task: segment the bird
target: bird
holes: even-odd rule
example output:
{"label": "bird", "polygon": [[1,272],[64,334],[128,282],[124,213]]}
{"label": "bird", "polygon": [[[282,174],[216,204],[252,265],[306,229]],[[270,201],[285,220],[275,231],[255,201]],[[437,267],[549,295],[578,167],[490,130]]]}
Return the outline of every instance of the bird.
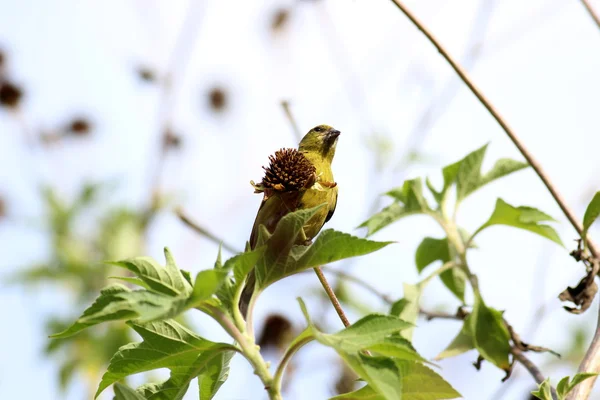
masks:
{"label": "bird", "polygon": [[[290,212],[312,208],[325,203],[304,225],[301,233],[296,240],[297,245],[309,245],[325,223],[331,219],[336,209],[338,194],[338,188],[333,176],[332,165],[340,132],[329,125],[318,125],[311,129],[301,140],[297,149],[281,149],[270,157],[270,165],[263,168],[266,174],[258,185],[251,182],[255,189],[255,193],[263,193],[263,197],[253,225],[249,241],[249,247],[252,251],[257,246],[259,227],[262,225],[272,234],[279,221]],[[242,316],[246,317],[256,281],[254,270],[247,277],[238,306]]]}

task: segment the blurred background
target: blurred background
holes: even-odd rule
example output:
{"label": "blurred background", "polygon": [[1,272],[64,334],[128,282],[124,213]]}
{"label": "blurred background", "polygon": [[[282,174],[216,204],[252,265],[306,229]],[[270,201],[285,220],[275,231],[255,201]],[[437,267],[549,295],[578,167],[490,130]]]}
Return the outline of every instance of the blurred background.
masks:
{"label": "blurred background", "polygon": [[[357,226],[387,202],[379,195],[409,178],[428,176],[439,186],[443,167],[490,141],[484,169],[501,157],[522,159],[505,134],[418,30],[388,0],[158,1],[2,0],[0,6],[0,302],[4,313],[0,338],[0,399],[90,399],[108,360],[118,347],[137,338],[122,323],[105,324],[64,341],[49,341],[46,336],[74,320],[117,272],[101,261],[148,254],[163,262],[162,247],[169,246],[180,267],[194,272],[212,267],[222,241],[224,258],[233,255],[247,240],[260,200],[248,182],[260,180],[269,155],[281,147],[295,147],[299,140],[286,113],[287,108],[302,132],[326,122],[342,131],[333,168],[340,190],[336,213],[327,226],[363,237]],[[600,32],[579,1],[551,0],[430,0],[406,2],[469,72],[536,156],[579,216],[599,186]],[[595,329],[597,305],[581,316],[565,313],[556,295],[583,277],[583,268],[567,255],[577,237],[532,170],[527,169],[494,183],[467,199],[458,216],[461,225],[472,231],[490,216],[497,196],[514,205],[532,205],[554,216],[567,250],[525,231],[499,227],[482,233],[470,258],[488,305],[505,311],[505,317],[526,342],[548,347],[564,355],[560,360],[546,353],[530,356],[554,380],[574,373]],[[374,239],[398,242],[370,256],[331,265],[369,284],[394,300],[402,297],[402,283],[418,281],[413,254],[423,237],[443,234],[433,222],[423,217],[410,217],[375,234]],[[255,317],[270,359],[278,360],[278,344],[304,325],[295,297],[305,298],[314,317],[330,332],[342,327],[313,274],[305,273],[274,285],[258,300]],[[535,382],[519,365],[510,380],[501,384],[503,372],[485,362],[479,373],[473,368],[474,352],[440,362],[440,373],[467,399],[528,399]],[[311,344],[298,354],[287,380],[286,399],[323,399],[352,387],[354,377],[344,369],[333,352]],[[438,354],[460,329],[459,321],[422,319],[415,334],[414,345],[427,358]],[[245,361],[238,357],[217,399],[264,399],[262,387]],[[331,276],[353,321],[366,311],[388,311],[387,303],[363,287]],[[458,302],[437,280],[425,292],[422,308],[455,312]],[[191,312],[185,319],[200,334],[214,341],[228,338],[209,318]],[[199,235],[178,219],[177,208],[206,231]],[[133,384],[162,378],[160,373],[132,377]],[[186,399],[199,396],[192,383]]]}

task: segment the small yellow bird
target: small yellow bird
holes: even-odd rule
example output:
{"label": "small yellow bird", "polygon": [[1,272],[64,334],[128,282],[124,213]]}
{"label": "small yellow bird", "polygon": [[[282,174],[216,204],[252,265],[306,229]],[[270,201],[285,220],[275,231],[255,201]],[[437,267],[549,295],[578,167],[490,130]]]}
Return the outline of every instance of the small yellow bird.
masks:
{"label": "small yellow bird", "polygon": [[[263,199],[259,208],[252,230],[249,243],[251,250],[255,248],[258,237],[259,226],[264,225],[268,231],[272,233],[283,216],[296,210],[312,208],[324,203],[328,205],[320,209],[303,227],[303,234],[297,240],[297,244],[305,245],[310,243],[324,225],[333,215],[336,208],[338,193],[337,185],[334,180],[331,167],[340,131],[326,125],[319,125],[310,130],[303,138],[299,144],[298,150],[292,149],[283,149],[270,157],[271,165],[265,169],[265,176],[260,184],[254,186],[257,192],[263,192]],[[240,299],[239,306],[242,315],[246,316],[248,305],[254,291],[255,279],[254,270],[248,276],[244,290]]]}

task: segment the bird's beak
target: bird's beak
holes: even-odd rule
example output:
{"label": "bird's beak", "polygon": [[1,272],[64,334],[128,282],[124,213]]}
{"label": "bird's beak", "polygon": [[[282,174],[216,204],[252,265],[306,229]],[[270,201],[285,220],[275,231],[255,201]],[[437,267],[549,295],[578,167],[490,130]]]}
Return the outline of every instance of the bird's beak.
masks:
{"label": "bird's beak", "polygon": [[330,129],[329,129],[327,133],[326,140],[331,143],[332,143],[340,136],[341,132],[338,130],[332,128]]}

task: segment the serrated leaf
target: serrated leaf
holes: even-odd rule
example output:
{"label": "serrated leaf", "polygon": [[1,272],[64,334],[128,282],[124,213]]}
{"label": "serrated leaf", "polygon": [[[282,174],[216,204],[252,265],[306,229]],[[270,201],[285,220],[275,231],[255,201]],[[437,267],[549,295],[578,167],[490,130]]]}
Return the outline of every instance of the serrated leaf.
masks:
{"label": "serrated leaf", "polygon": [[483,300],[480,296],[476,296],[474,305],[469,321],[475,347],[479,352],[481,356],[500,368],[506,371],[510,368],[509,355],[511,351],[510,341],[510,335],[503,320],[502,314],[500,311],[487,307]]}
{"label": "serrated leaf", "polygon": [[551,391],[551,386],[548,378],[545,380],[539,385],[538,390],[534,391],[531,392],[531,394],[541,400],[553,400],[552,394]]}
{"label": "serrated leaf", "polygon": [[[403,283],[404,297],[392,304],[390,314],[397,316],[401,319],[414,325],[415,325],[419,314],[420,306],[421,288],[417,285],[412,285]],[[411,328],[403,330],[400,334],[402,337],[410,341],[415,327],[411,327]]]}
{"label": "serrated leaf", "polygon": [[435,360],[439,360],[456,356],[464,353],[475,348],[471,327],[471,323],[470,320],[471,316],[470,315],[465,318],[461,330],[458,334],[448,346],[439,354],[435,358]]}
{"label": "serrated leaf", "polygon": [[590,203],[588,205],[585,212],[583,222],[583,227],[582,238],[585,238],[590,227],[594,222],[600,215],[600,191],[596,192]]}
{"label": "serrated leaf", "polygon": [[236,354],[232,351],[226,351],[220,353],[207,363],[204,371],[198,376],[199,398],[201,400],[211,400],[227,379],[229,375],[229,366],[231,358]]}
{"label": "serrated leaf", "polygon": [[272,234],[267,241],[267,247],[262,258],[258,262],[255,269],[258,288],[264,288],[268,282],[274,282],[285,273],[286,264],[291,250],[304,226],[309,219],[316,214],[317,211],[326,204],[324,204],[308,209],[304,209],[292,212],[281,218]]}
{"label": "serrated leaf", "polygon": [[546,214],[534,208],[522,206],[520,207],[514,207],[499,198],[496,203],[495,209],[492,215],[487,222],[480,227],[473,235],[473,237],[486,228],[495,225],[505,225],[527,230],[549,239],[562,246],[564,246],[560,238],[554,229],[548,225],[540,224],[540,222],[549,221],[554,221],[554,219]]}
{"label": "serrated leaf", "polygon": [[423,197],[421,177],[413,180],[408,180],[404,182],[403,186],[393,189],[385,194],[395,199],[395,202],[385,208],[372,216],[366,221],[361,224],[358,228],[367,227],[367,237],[375,233],[375,232],[396,221],[407,216],[418,214],[430,209],[425,198]]}
{"label": "serrated leaf", "polygon": [[436,400],[461,398],[461,395],[453,387],[440,376],[428,367],[419,363],[404,361],[396,361],[402,381],[402,400]]}
{"label": "serrated leaf", "polygon": [[153,392],[161,394],[155,399],[181,399],[185,393],[190,381],[200,374],[207,366],[213,358],[222,352],[236,349],[230,344],[212,342],[198,336],[173,320],[142,324],[129,323],[132,327],[144,340],[140,343],[131,343],[120,348],[111,360],[107,370],[103,376],[96,393],[96,397],[108,386],[130,375],[160,368],[168,368],[171,372],[170,379],[162,383],[144,387],[142,393]]}
{"label": "serrated leaf", "polygon": [[116,276],[111,276],[107,278],[109,279],[113,279],[123,281],[134,285],[139,286],[148,290],[150,290],[150,286],[145,283],[142,279],[136,277]]}
{"label": "serrated leaf", "polygon": [[127,386],[117,382],[114,386],[114,393],[115,395],[113,400],[146,400],[146,398],[137,392],[133,389]]}
{"label": "serrated leaf", "polygon": [[[50,338],[65,338],[99,322],[82,322],[82,319],[96,315],[102,312],[106,307],[112,303],[120,300],[118,296],[124,293],[129,293],[132,291],[123,285],[119,284],[111,284],[100,291],[100,295],[92,305],[87,309],[84,312],[78,321],[62,332],[51,335]],[[105,315],[104,320],[110,320],[134,318],[138,314],[134,311],[125,309],[123,311],[115,310],[114,315]]]}
{"label": "serrated leaf", "polygon": [[121,261],[111,262],[111,264],[123,267],[134,273],[148,285],[153,290],[170,296],[189,295],[192,291],[192,287],[184,277],[179,269],[177,268],[169,249],[165,247],[164,252],[166,260],[166,265],[162,266],[151,257],[137,257]]}
{"label": "serrated leaf", "polygon": [[341,394],[330,398],[329,400],[386,400],[384,396],[378,393],[377,393],[371,386],[367,385],[357,390],[349,393]]}

